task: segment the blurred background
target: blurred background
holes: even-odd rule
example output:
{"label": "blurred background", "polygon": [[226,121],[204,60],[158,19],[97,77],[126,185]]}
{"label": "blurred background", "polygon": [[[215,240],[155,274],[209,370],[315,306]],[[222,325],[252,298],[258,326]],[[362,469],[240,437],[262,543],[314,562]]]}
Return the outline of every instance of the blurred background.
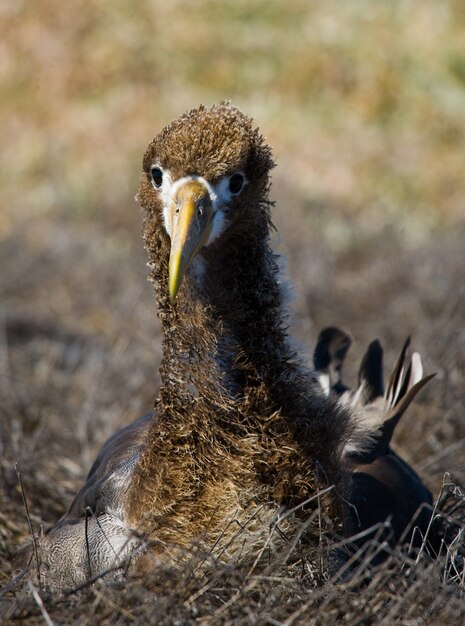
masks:
{"label": "blurred background", "polygon": [[354,342],[347,367],[347,382],[354,383],[357,366],[369,341],[378,336],[385,346],[388,373],[407,334],[424,357],[426,370],[439,372],[399,427],[397,445],[437,493],[446,470],[465,481],[464,443],[465,431],[465,4],[459,0],[373,2],[369,0],[310,2],[306,0],[147,1],[60,0],[0,0],[0,152],[0,442],[3,490],[0,511],[0,546],[7,556],[28,531],[14,465],[19,463],[34,524],[49,523],[64,511],[104,438],[153,406],[160,353],[159,329],[140,236],[141,214],[135,200],[144,149],[154,134],[186,109],[228,98],[252,116],[274,148],[277,164],[273,180],[275,244],[288,258],[286,271],[294,290],[294,333],[305,347],[309,360],[319,329],[334,323],[351,332]]}

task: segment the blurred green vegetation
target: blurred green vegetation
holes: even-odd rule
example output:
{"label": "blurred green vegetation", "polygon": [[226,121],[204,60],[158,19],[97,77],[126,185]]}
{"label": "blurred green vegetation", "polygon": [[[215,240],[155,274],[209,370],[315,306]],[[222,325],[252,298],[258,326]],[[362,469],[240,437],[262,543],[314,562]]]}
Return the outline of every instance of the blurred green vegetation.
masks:
{"label": "blurred green vegetation", "polygon": [[0,177],[3,198],[0,237],[5,237],[20,220],[57,215],[73,219],[104,219],[124,225],[128,212],[133,213],[142,152],[155,131],[187,108],[229,98],[251,114],[274,146],[279,166],[275,180],[308,205],[330,206],[332,227],[337,231],[339,218],[354,219],[369,230],[381,229],[385,223],[396,223],[411,236],[421,237],[464,220],[465,126],[465,5],[461,0],[375,2],[367,0],[312,2],[300,0],[151,1],[137,4],[129,0],[75,0],[71,4],[57,0],[5,1],[0,5],[1,156]]}

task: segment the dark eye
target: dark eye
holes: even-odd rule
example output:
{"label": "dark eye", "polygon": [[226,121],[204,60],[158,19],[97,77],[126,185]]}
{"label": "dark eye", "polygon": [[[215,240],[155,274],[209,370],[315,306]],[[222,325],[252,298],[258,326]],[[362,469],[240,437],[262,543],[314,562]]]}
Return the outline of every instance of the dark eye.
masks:
{"label": "dark eye", "polygon": [[155,166],[151,168],[151,176],[153,184],[156,188],[160,188],[162,186],[163,178],[163,172],[161,168],[156,166]]}
{"label": "dark eye", "polygon": [[240,173],[237,173],[232,176],[231,177],[229,181],[229,191],[234,195],[236,195],[240,193],[244,185],[245,180],[244,175]]}

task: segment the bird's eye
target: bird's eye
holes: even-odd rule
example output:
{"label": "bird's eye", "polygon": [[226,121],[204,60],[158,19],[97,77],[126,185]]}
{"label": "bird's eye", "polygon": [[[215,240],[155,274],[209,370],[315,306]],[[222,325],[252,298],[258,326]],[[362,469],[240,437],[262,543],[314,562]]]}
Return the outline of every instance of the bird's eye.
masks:
{"label": "bird's eye", "polygon": [[239,194],[242,190],[244,185],[245,179],[244,175],[240,173],[237,173],[230,177],[229,184],[229,191],[234,195]]}
{"label": "bird's eye", "polygon": [[163,172],[161,168],[156,166],[153,166],[150,171],[151,172],[151,176],[152,182],[155,188],[159,188],[162,186],[163,180]]}

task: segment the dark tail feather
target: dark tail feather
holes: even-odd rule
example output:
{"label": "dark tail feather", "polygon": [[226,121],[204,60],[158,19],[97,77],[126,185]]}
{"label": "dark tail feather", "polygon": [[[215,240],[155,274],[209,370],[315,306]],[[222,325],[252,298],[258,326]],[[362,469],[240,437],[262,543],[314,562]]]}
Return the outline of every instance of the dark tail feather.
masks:
{"label": "dark tail feather", "polygon": [[373,340],[370,344],[362,360],[358,376],[358,384],[359,388],[363,383],[365,388],[364,392],[363,405],[372,402],[375,398],[384,396],[383,369],[383,349],[379,340]]}
{"label": "dark tail feather", "polygon": [[399,391],[399,383],[402,377],[403,370],[407,351],[410,344],[411,339],[412,338],[408,337],[405,342],[403,346],[393,371],[389,379],[386,392],[386,399],[391,405],[394,398],[395,400],[396,392]]}

